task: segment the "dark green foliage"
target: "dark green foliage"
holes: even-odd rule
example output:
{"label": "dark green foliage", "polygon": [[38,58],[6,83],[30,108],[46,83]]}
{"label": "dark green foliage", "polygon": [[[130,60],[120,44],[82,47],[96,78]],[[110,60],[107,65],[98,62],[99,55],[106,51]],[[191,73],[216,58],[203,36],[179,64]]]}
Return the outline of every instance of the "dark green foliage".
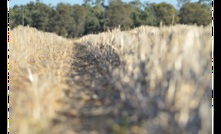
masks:
{"label": "dark green foliage", "polygon": [[143,22],[143,25],[146,25],[157,26],[157,19],[155,15],[155,13],[153,7],[154,4],[152,3],[145,3],[144,8],[143,12],[142,10],[141,18]]}
{"label": "dark green foliage", "polygon": [[73,18],[75,23],[74,32],[73,30],[74,34],[75,37],[80,36],[84,33],[84,29],[86,16],[86,11],[85,7],[77,5],[74,5],[73,8],[74,11],[72,15]]}
{"label": "dark green foliage", "polygon": [[129,7],[131,10],[131,18],[133,21],[133,26],[137,27],[144,24],[144,19],[142,15],[143,15],[143,12],[141,8],[142,6],[142,2],[141,4],[140,0],[134,0],[129,3]]}
{"label": "dark green foliage", "polygon": [[49,26],[49,30],[50,32],[54,32],[58,34],[58,35],[71,37],[73,36],[72,34],[74,27],[75,23],[73,18],[70,16],[73,14],[73,10],[71,5],[62,3],[59,3],[56,8],[51,12]]}
{"label": "dark green foliage", "polygon": [[11,10],[10,8],[10,24],[11,28],[13,28],[19,25],[25,25],[23,26],[32,25],[32,15],[31,17],[32,13],[29,11],[33,11],[30,8],[30,4],[35,4],[33,3],[31,3],[29,4],[24,6],[19,6],[15,5]]}
{"label": "dark green foliage", "polygon": [[94,32],[98,32],[98,29],[99,31],[101,27],[99,23],[99,19],[94,15],[88,15],[85,23],[85,34],[89,34]]}
{"label": "dark green foliage", "polygon": [[130,5],[128,5],[124,3],[120,0],[110,0],[109,6],[108,7],[106,11],[106,22],[108,27],[113,28],[117,28],[115,27],[121,26],[125,29],[127,29],[131,27],[133,23],[132,19],[130,17],[131,14],[131,10]]}
{"label": "dark green foliage", "polygon": [[143,25],[159,26],[160,24],[167,25],[175,24],[179,23],[186,24],[209,25],[211,18],[209,4],[212,3],[207,0],[200,0],[195,3],[190,3],[190,0],[177,0],[182,6],[179,12],[170,4],[163,2],[158,4],[147,2],[143,2],[143,3],[139,0],[132,0],[127,3],[120,0],[108,0],[108,5],[105,4],[105,0],[84,0],[84,3],[81,5],[73,5],[61,3],[58,4],[54,7],[45,4],[40,1],[32,2],[25,5],[18,6],[16,5],[10,9],[10,26],[12,29],[18,25],[31,26],[43,31],[52,32],[65,37],[72,38],[92,33],[97,33],[105,31],[108,29],[116,28],[120,26],[122,30],[126,30]]}
{"label": "dark green foliage", "polygon": [[40,2],[36,3],[32,10],[28,10],[33,14],[29,15],[31,16],[31,20],[32,20],[31,26],[43,31],[47,31],[48,28],[47,28],[49,21],[51,9],[50,7],[42,3],[38,3]]}
{"label": "dark green foliage", "polygon": [[93,7],[89,5],[87,7],[86,5],[87,13],[85,24],[85,30],[84,34],[94,33],[101,32],[103,30],[104,20],[104,10],[100,1],[97,1],[96,5]]}
{"label": "dark green foliage", "polygon": [[179,21],[177,20],[180,18],[178,18],[176,9],[170,4],[163,2],[158,4],[153,4],[152,7],[153,12],[154,12],[157,23],[157,25],[160,25],[160,21],[161,22],[165,25],[170,25],[175,23]]}
{"label": "dark green foliage", "polygon": [[57,9],[53,10],[52,15],[51,13],[50,29],[51,32],[55,32],[59,35],[73,38],[74,37],[80,36],[84,31],[84,27],[86,12],[85,8],[81,6],[77,5],[72,6],[68,4],[60,3],[59,3],[56,8]]}
{"label": "dark green foliage", "polygon": [[183,6],[180,10],[180,23],[185,24],[191,24],[204,25],[204,26],[208,25],[211,21],[211,14],[210,7],[206,4],[201,4],[197,2],[193,3],[188,3],[184,5]]}
{"label": "dark green foliage", "polygon": [[15,6],[11,9],[10,10],[10,27],[13,28],[17,26],[18,25],[22,25],[22,10],[19,6]]}

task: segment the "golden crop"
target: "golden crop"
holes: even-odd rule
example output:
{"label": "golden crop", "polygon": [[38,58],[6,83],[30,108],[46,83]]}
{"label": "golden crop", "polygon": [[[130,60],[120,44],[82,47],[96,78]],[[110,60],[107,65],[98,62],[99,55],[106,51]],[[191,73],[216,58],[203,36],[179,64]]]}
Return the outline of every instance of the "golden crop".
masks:
{"label": "golden crop", "polygon": [[[69,105],[75,105],[80,107],[75,109],[67,109],[71,114],[63,119],[70,121],[68,125],[64,123],[56,129],[61,129],[59,133],[73,133],[77,122],[82,128],[86,127],[95,129],[92,133],[108,133],[109,131],[103,130],[106,123],[114,133],[138,133],[142,134],[163,133],[178,133],[182,134],[191,133],[210,133],[212,117],[211,108],[211,44],[211,27],[203,27],[180,25],[167,27],[156,27],[144,26],[128,31],[115,30],[94,35],[88,35],[83,37],[76,41],[66,39],[53,34],[40,32],[33,28],[22,27],[20,26],[12,30],[10,46],[10,83],[11,89],[10,94],[10,132],[19,134],[40,133],[50,132],[52,126],[50,123],[52,119],[57,118],[64,120],[55,112],[64,109],[64,101],[67,96],[64,91],[72,92],[71,96],[80,96],[84,102],[71,98],[67,100]],[[118,119],[127,115],[129,127],[115,123],[111,125],[105,122],[109,122],[109,113]],[[83,116],[85,115],[92,117],[104,117],[90,119],[91,123]],[[75,123],[71,122],[75,117],[77,118]],[[66,81],[74,83],[74,86]],[[81,88],[86,90],[76,90]]]}

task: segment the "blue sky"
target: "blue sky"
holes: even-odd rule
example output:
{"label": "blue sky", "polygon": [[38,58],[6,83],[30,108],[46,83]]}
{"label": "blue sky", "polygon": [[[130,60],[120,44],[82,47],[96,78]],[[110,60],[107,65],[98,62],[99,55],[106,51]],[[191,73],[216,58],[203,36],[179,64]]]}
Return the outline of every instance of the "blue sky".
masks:
{"label": "blue sky", "polygon": [[[76,4],[80,4],[80,6],[83,2],[83,0],[41,0],[43,3],[48,4],[52,4],[54,6],[58,5],[56,4],[61,2],[65,3]],[[10,0],[9,5],[11,7],[13,7],[15,5],[23,5],[29,3],[30,1],[34,1],[34,2],[37,0]],[[175,8],[179,8],[177,6],[177,0],[140,0],[141,2],[148,1],[156,3],[165,2],[169,3],[173,5],[174,5]],[[124,2],[128,2],[132,0],[123,0]],[[192,2],[198,1],[196,0],[192,0]]]}

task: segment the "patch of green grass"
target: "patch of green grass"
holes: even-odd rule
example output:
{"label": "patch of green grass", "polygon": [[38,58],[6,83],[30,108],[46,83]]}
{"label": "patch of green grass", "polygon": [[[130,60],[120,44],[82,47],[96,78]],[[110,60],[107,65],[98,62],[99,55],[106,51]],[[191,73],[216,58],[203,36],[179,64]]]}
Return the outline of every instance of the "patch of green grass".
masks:
{"label": "patch of green grass", "polygon": [[128,119],[128,113],[127,112],[123,112],[122,115],[121,119],[122,123],[120,124],[115,123],[112,128],[114,133],[117,134],[127,134],[129,130],[130,127]]}

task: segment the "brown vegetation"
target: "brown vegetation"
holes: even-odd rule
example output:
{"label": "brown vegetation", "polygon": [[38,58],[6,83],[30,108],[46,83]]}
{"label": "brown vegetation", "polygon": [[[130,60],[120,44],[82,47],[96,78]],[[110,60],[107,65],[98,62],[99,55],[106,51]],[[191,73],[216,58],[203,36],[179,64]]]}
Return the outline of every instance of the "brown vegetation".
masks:
{"label": "brown vegetation", "polygon": [[[25,134],[34,131],[37,133],[44,133],[36,130],[38,128],[47,129],[46,133],[61,133],[70,134],[75,132],[82,133],[100,133],[104,134],[109,133],[123,134],[127,133],[136,134],[156,134],[177,133],[184,134],[189,133],[194,134],[199,132],[207,134],[211,132],[211,74],[210,70],[211,46],[211,31],[210,27],[202,27],[179,25],[170,27],[164,27],[158,28],[154,27],[144,26],[128,31],[113,30],[112,32],[101,33],[97,35],[89,35],[81,38],[75,43],[73,53],[72,50],[71,41],[59,37],[52,34],[42,33],[30,28],[25,28],[19,27],[12,31],[12,38],[10,52],[10,60],[11,64],[10,75],[11,90],[10,105],[11,108],[10,117],[11,122],[10,129]],[[58,112],[55,114],[58,99],[62,99],[62,107],[58,105]],[[63,88],[66,94],[62,95]],[[44,125],[50,123],[49,127]]]}
{"label": "brown vegetation", "polygon": [[[139,125],[144,125],[144,133],[199,133],[197,132],[207,133],[211,132],[211,75],[210,71],[211,45],[211,31],[209,27],[201,27],[181,25],[159,28],[146,26],[140,27],[130,31],[122,32],[117,30],[107,33],[103,33],[96,35],[89,35],[80,39],[78,45],[85,48],[88,58],[87,63],[93,59],[95,68],[99,68],[98,74],[102,74],[101,79],[97,80],[96,74],[92,79],[91,85],[96,85],[91,87],[103,102],[118,109],[117,113],[119,116],[115,119],[122,117],[121,113],[126,112],[128,115],[128,126]],[[115,96],[114,101],[110,100],[112,96],[108,94]],[[120,65],[113,64],[115,60]],[[110,114],[114,115],[114,109]],[[117,123],[118,125],[122,126],[122,123]],[[99,93],[98,89],[104,93]],[[117,100],[116,105],[114,102]],[[103,108],[107,110],[109,108]]]}
{"label": "brown vegetation", "polygon": [[70,67],[70,63],[72,62],[71,55],[72,53],[73,41],[68,40],[51,33],[44,33],[32,28],[24,27],[20,26],[12,30],[10,38],[11,39],[10,44],[10,89],[11,87],[10,96],[10,132],[18,134],[29,134],[42,133],[43,129],[47,128],[48,122],[55,115],[55,111],[61,108],[61,104],[59,103],[59,99],[63,98],[63,93],[62,89],[67,88],[66,83],[66,77]]}

